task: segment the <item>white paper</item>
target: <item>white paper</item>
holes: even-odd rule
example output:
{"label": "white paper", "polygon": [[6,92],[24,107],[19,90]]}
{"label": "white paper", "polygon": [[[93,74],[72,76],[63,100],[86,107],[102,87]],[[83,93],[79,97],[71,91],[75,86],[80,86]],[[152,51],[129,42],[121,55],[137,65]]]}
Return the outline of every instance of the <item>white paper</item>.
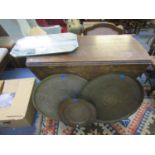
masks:
{"label": "white paper", "polygon": [[14,96],[15,98],[15,93],[4,93],[0,95],[0,108],[5,108],[11,106],[13,102]]}

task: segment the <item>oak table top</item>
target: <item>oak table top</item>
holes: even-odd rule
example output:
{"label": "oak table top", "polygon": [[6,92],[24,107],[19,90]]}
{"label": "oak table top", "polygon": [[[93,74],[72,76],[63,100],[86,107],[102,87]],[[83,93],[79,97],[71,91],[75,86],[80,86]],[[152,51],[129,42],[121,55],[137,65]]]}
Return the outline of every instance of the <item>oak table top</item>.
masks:
{"label": "oak table top", "polygon": [[70,64],[80,65],[83,64],[91,64],[95,63],[96,64],[102,64],[100,63],[107,64],[111,63],[128,64],[150,64],[151,62],[150,56],[149,56],[147,52],[138,41],[137,41],[130,35],[108,35],[110,36],[104,35],[106,36],[78,36],[78,41],[79,45],[78,49],[74,52],[69,54],[54,55],[46,56],[31,57],[27,58],[27,66],[41,66],[56,65],[61,64],[59,65]]}

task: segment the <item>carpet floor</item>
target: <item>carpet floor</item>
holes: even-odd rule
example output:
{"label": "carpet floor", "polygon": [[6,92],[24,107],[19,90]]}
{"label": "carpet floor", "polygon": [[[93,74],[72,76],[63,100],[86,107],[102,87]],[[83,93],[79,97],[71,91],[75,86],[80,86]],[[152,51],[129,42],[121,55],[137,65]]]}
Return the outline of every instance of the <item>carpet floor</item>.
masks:
{"label": "carpet floor", "polygon": [[96,122],[90,126],[86,127],[74,128],[67,126],[63,123],[61,121],[57,121],[50,119],[46,117],[43,117],[42,125],[41,126],[41,130],[40,134],[43,135],[154,135],[155,133],[155,100],[151,99],[144,99],[143,103],[142,104],[136,112],[128,118],[123,120],[118,121],[120,122],[110,123],[100,123]]}

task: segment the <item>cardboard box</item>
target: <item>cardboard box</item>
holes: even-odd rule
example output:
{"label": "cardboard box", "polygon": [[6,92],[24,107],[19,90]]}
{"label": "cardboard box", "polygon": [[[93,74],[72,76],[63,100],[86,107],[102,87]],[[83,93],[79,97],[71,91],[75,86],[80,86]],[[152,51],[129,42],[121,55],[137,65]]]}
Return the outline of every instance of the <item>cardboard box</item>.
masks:
{"label": "cardboard box", "polygon": [[8,80],[0,81],[0,88],[1,92],[0,93],[1,95],[7,93],[13,93],[15,94],[13,98],[12,103],[10,106],[6,107],[0,107],[0,127],[27,127],[32,125],[32,123],[34,116],[35,109],[34,109],[31,98],[34,85],[35,85],[35,79],[33,78],[24,78],[26,79],[22,79]]}

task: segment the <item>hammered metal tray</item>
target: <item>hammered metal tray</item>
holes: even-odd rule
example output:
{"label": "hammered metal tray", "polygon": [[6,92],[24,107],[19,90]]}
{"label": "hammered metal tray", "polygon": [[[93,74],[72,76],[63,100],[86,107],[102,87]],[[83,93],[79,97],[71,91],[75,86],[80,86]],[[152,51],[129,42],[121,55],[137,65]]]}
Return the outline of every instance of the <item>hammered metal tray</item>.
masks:
{"label": "hammered metal tray", "polygon": [[97,78],[89,82],[82,91],[81,94],[82,98],[83,98],[93,103],[96,108],[97,114],[97,119],[100,120],[107,122],[114,122],[121,119],[125,118],[129,116],[136,111],[141,104],[143,100],[144,95],[143,88],[139,82],[123,74],[107,74],[109,75],[104,75]]}
{"label": "hammered metal tray", "polygon": [[59,119],[58,114],[58,108],[60,103],[64,100],[71,97],[77,97],[79,94],[82,88],[86,85],[87,82],[88,81],[78,76],[70,74],[57,74],[55,75],[49,76],[49,77],[45,79],[38,85],[33,94],[33,102],[36,109],[44,115],[57,120]]}
{"label": "hammered metal tray", "polygon": [[95,121],[96,119],[96,110],[94,106],[92,104],[85,100],[84,99],[72,98],[73,99],[68,99],[62,102],[59,107],[59,114],[60,120],[66,124],[67,125],[74,127],[81,126],[85,126],[89,125]]}

